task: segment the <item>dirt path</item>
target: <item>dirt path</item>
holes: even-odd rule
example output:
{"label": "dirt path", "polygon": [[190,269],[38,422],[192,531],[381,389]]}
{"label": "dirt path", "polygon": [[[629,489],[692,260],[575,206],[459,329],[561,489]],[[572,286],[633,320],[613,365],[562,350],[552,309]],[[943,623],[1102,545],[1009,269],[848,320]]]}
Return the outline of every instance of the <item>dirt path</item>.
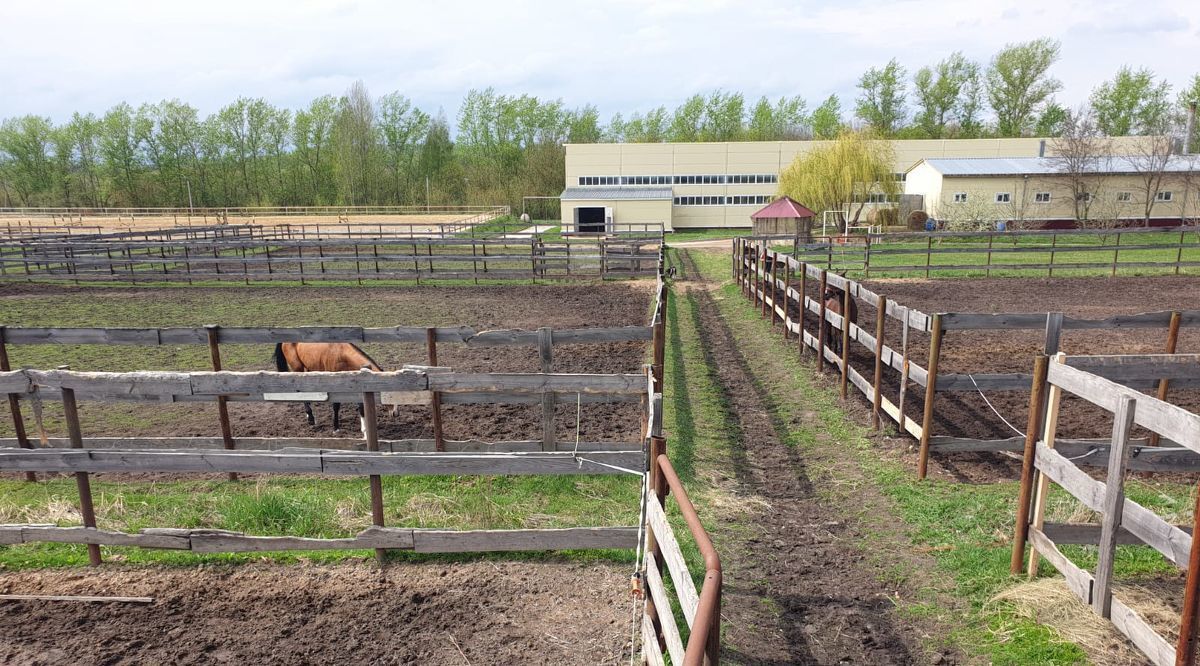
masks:
{"label": "dirt path", "polygon": [[704,281],[685,252],[684,259],[687,281],[678,283],[698,305],[700,333],[709,367],[715,369],[719,385],[733,418],[737,444],[731,462],[740,492],[759,500],[765,508],[745,518],[745,528],[728,530],[724,536],[727,584],[722,611],[727,626],[725,658],[732,662],[748,664],[906,664],[925,661],[919,638],[897,618],[888,590],[865,560],[857,528],[814,492],[803,450],[783,442],[784,427],[817,427],[815,414],[809,424],[777,423],[770,407],[771,396],[754,374],[712,297],[713,284]]}

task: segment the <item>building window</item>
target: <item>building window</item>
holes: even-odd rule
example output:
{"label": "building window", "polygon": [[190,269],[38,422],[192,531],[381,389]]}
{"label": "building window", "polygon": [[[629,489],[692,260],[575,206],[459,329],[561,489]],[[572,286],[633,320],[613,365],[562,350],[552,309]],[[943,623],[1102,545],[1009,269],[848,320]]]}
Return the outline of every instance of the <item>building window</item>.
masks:
{"label": "building window", "polygon": [[1093,194],[1090,192],[1083,192],[1076,195],[1076,200],[1083,203],[1090,203],[1093,199]]}
{"label": "building window", "polygon": [[958,192],[953,194],[953,203],[965,203],[968,197],[966,192]]}
{"label": "building window", "polygon": [[1160,191],[1156,193],[1155,200],[1158,202],[1169,202],[1173,200],[1173,191]]}
{"label": "building window", "polygon": [[1051,203],[1051,192],[1036,192],[1034,199],[1035,203]]}
{"label": "building window", "polygon": [[1118,202],[1127,203],[1132,201],[1132,192],[1126,191],[1121,191],[1116,194],[1116,201]]}
{"label": "building window", "polygon": [[995,203],[1003,204],[1006,203],[1010,203],[1011,199],[1011,193],[1005,192],[995,193]]}

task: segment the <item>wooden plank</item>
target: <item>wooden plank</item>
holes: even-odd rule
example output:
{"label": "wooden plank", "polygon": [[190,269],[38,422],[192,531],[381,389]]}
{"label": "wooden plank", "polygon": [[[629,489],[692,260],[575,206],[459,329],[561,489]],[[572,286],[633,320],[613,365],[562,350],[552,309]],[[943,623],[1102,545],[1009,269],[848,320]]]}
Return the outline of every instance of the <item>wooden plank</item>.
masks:
{"label": "wooden plank", "polygon": [[[1100,541],[1102,525],[1093,523],[1045,523],[1042,528],[1042,532],[1050,539],[1060,545],[1097,545]],[[1144,545],[1143,541],[1123,527],[1116,532],[1116,543],[1122,545]],[[1175,527],[1188,534],[1192,534],[1192,525],[1176,525]]]}
{"label": "wooden plank", "polygon": [[659,570],[659,566],[652,552],[647,552],[646,557],[645,573],[646,587],[653,600],[669,655],[673,664],[684,664],[684,647],[667,592]]}
{"label": "wooden plank", "polygon": [[[964,330],[1030,330],[1043,329],[1046,321],[1046,313],[948,313],[943,315],[943,322],[947,329]],[[1066,330],[1141,328],[1168,328],[1173,311],[1160,311],[1147,313],[1118,315],[1102,319],[1084,319],[1064,316],[1062,328]],[[1183,310],[1180,325],[1189,326],[1200,326],[1200,310]]]}
{"label": "wooden plank", "polygon": [[1085,604],[1091,605],[1093,579],[1091,575],[1071,562],[1057,547],[1055,543],[1048,539],[1041,529],[1032,526],[1029,531],[1029,539],[1035,549],[1034,553],[1043,557],[1053,565],[1063,576],[1068,588]]}
{"label": "wooden plank", "polygon": [[0,526],[0,543],[21,543],[44,542],[90,544],[117,546],[135,546],[160,549],[188,549],[189,545],[186,538],[148,534],[131,534],[84,527],[64,527],[37,525]]}
{"label": "wooden plank", "polygon": [[647,523],[653,532],[664,561],[670,573],[682,611],[689,628],[693,625],[699,602],[699,596],[678,543],[661,504],[655,496],[648,496],[646,503],[647,507],[646,514]]}
{"label": "wooden plank", "polygon": [[204,532],[192,534],[189,538],[194,553],[260,552],[307,550],[380,549],[413,549],[412,529],[372,527],[351,538],[320,539],[285,536],[253,536]]}
{"label": "wooden plank", "polygon": [[645,392],[644,376],[640,374],[553,374],[531,373],[446,373],[428,376],[428,389],[445,392],[502,390],[516,390],[537,393],[549,391],[561,393],[606,393],[641,394]]}
{"label": "wooden plank", "polygon": [[638,527],[576,527],[556,529],[490,530],[474,530],[466,531],[414,529],[412,534],[415,552],[437,553],[563,550],[608,549],[633,549],[637,547]]}
{"label": "wooden plank", "polygon": [[[1168,523],[1144,507],[1126,498],[1123,505],[1122,525],[1127,530],[1148,545],[1154,548],[1179,567],[1186,568],[1192,541],[1191,535]],[[1035,461],[1038,469],[1077,498],[1088,508],[1098,512],[1103,511],[1104,484],[1093,479],[1056,451],[1047,447],[1044,442],[1038,442]]]}
{"label": "wooden plank", "polygon": [[1103,522],[1101,537],[1098,547],[1098,560],[1095,577],[1093,607],[1099,615],[1106,618],[1110,617],[1111,601],[1111,586],[1115,556],[1117,532],[1121,525],[1125,498],[1124,489],[1124,474],[1131,451],[1129,441],[1136,404],[1132,397],[1126,397],[1121,400],[1115,413],[1107,475],[1104,487],[1104,494],[1101,514]]}
{"label": "wooden plank", "polygon": [[1070,366],[1056,363],[1051,365],[1048,377],[1050,382],[1111,412],[1115,411],[1120,397],[1127,396],[1134,397],[1137,403],[1135,423],[1142,426],[1195,451],[1200,452],[1200,416],[1179,407],[1146,395],[1112,381]]}
{"label": "wooden plank", "polygon": [[642,620],[642,639],[641,652],[644,663],[650,666],[665,666],[662,649],[657,640],[657,633],[655,629],[649,613],[643,613]]}
{"label": "wooden plank", "polygon": [[1174,666],[1176,662],[1176,650],[1163,637],[1156,633],[1142,617],[1135,611],[1122,602],[1119,598],[1112,597],[1111,621],[1114,625],[1122,633],[1156,666]]}
{"label": "wooden plank", "polygon": [[289,450],[265,451],[234,451],[160,450],[156,451],[76,449],[17,449],[0,450],[0,471],[109,472],[224,472],[347,475],[445,475],[468,474],[502,475],[509,474],[614,474],[641,468],[644,456],[643,451],[594,451],[576,456],[568,452],[456,453],[409,453]]}
{"label": "wooden plank", "polygon": [[[84,448],[91,449],[222,449],[223,437],[92,437],[83,439]],[[274,450],[294,448],[316,449],[365,450],[363,439],[344,437],[316,437],[306,438],[284,437],[243,437],[234,439],[235,447],[244,450]],[[447,452],[498,452],[541,451],[541,440],[487,442],[479,440],[458,440],[445,442]],[[579,451],[635,451],[644,446],[638,442],[558,441],[555,446],[556,451],[572,451],[578,446]],[[405,439],[399,440],[379,439],[381,450],[393,452],[434,452],[434,439]],[[71,448],[69,438],[48,438],[41,448]],[[20,448],[20,442],[15,438],[0,438],[0,448]]]}
{"label": "wooden plank", "polygon": [[1200,376],[1200,354],[1152,354],[1148,355],[1110,355],[1088,356],[1067,356],[1066,363],[1071,366],[1122,383],[1127,379],[1143,379],[1147,380],[1170,379],[1188,379]]}

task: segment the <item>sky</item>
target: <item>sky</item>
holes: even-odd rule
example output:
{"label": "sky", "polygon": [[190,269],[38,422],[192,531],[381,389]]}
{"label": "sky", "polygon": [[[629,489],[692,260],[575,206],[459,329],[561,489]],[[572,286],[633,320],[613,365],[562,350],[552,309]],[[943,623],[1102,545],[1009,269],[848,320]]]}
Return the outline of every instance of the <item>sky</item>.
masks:
{"label": "sky", "polygon": [[614,112],[644,111],[662,105],[672,108],[693,93],[722,89],[742,92],[749,98],[801,95],[811,108],[833,93],[850,109],[861,72],[896,57],[911,73],[957,50],[984,64],[1004,44],[1048,36],[1062,41],[1062,58],[1051,72],[1065,85],[1057,100],[1074,107],[1122,65],[1146,66],[1179,89],[1200,67],[1200,11],[1193,0],[955,0],[949,1],[861,0],[746,0],[466,1],[216,0],[197,2],[123,0],[39,2],[0,0],[0,118],[32,113],[63,121],[76,111],[100,113],[123,100],[133,105],[178,97],[207,115],[240,96],[263,97],[273,104],[296,109],[322,94],[338,94],[361,78],[375,97],[398,90],[428,112],[443,108],[451,123],[467,90],[492,86],[499,92],[562,100],[571,107],[594,103],[605,120]]}

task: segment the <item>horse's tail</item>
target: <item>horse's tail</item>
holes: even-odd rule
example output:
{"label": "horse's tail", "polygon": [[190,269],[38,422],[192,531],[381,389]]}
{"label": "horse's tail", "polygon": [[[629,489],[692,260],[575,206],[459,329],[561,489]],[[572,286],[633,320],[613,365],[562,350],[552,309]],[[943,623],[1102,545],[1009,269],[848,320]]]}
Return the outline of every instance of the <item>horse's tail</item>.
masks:
{"label": "horse's tail", "polygon": [[289,372],[290,370],[286,359],[283,352],[282,343],[277,343],[274,352],[274,361],[278,372]]}

